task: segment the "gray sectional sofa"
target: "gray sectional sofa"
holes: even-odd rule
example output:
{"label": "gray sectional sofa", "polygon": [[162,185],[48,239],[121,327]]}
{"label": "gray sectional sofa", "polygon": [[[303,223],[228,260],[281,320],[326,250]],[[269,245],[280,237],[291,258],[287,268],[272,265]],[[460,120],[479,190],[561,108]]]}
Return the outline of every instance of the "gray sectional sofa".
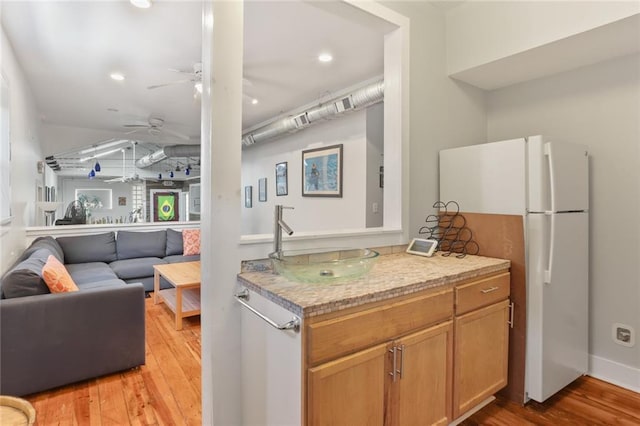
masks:
{"label": "gray sectional sofa", "polygon": [[[20,396],[135,367],[145,363],[145,291],[153,291],[153,265],[198,260],[199,256],[182,256],[182,232],[170,230],[144,232],[122,231],[95,235],[53,238],[49,237],[38,238],[25,250],[16,263],[0,280],[0,394]],[[62,262],[79,288],[79,292],[52,294],[42,279],[42,269],[50,253]],[[166,282],[162,282],[162,287],[171,286]]]}

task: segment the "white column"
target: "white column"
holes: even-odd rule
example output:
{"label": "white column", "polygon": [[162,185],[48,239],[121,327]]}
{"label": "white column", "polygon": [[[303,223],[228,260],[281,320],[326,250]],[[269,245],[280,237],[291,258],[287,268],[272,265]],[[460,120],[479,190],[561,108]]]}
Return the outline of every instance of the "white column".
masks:
{"label": "white column", "polygon": [[202,423],[206,425],[236,425],[242,422],[240,374],[240,311],[233,298],[236,277],[240,267],[239,241],[240,236],[241,128],[242,104],[243,5],[241,1],[225,2],[205,2],[203,12],[203,82],[201,139],[202,143],[201,220],[202,239],[201,246],[202,270]]}

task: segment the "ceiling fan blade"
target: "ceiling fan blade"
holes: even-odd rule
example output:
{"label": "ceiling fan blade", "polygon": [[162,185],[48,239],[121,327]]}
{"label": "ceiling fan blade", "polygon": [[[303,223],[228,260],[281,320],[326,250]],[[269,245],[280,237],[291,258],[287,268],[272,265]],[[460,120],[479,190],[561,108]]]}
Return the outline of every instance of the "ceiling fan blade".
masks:
{"label": "ceiling fan blade", "polygon": [[170,135],[175,136],[179,138],[184,140],[188,140],[190,139],[189,136],[186,135],[179,132],[174,131],[170,129],[163,127],[161,131]]}
{"label": "ceiling fan blade", "polygon": [[147,124],[126,124],[128,125],[123,125],[123,127],[130,128],[146,128],[150,126]]}
{"label": "ceiling fan blade", "polygon": [[185,70],[173,69],[169,68],[168,71],[177,73],[193,75],[194,74],[193,70]]}
{"label": "ceiling fan blade", "polygon": [[154,89],[173,85],[186,83],[195,81],[192,79],[182,79],[184,80],[179,80],[167,83],[155,85],[148,86],[147,89],[151,90]]}

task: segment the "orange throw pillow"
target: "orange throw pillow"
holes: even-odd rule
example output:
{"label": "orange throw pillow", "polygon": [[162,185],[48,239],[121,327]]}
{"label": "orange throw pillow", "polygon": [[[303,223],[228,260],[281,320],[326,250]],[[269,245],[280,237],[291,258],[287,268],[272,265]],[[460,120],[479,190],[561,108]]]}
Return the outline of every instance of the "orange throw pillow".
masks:
{"label": "orange throw pillow", "polygon": [[186,256],[192,255],[196,255],[200,254],[200,229],[186,229],[182,231],[183,237],[183,255]]}
{"label": "orange throw pillow", "polygon": [[77,286],[62,263],[53,255],[49,255],[45,264],[43,267],[42,272],[43,278],[51,293],[73,292],[79,290]]}

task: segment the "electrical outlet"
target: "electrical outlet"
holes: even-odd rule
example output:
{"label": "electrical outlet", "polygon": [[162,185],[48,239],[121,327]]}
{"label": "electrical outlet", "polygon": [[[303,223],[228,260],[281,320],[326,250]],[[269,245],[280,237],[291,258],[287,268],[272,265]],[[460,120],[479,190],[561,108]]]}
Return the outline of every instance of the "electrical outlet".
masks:
{"label": "electrical outlet", "polygon": [[625,346],[629,347],[633,347],[635,344],[635,330],[631,326],[619,323],[614,323],[612,327],[612,337],[615,343]]}

